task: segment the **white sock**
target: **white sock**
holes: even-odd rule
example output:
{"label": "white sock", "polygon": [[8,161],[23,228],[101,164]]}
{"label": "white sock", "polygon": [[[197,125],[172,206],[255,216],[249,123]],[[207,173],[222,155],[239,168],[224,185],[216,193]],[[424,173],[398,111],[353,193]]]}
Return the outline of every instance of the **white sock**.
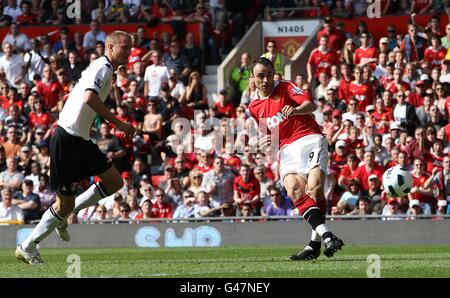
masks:
{"label": "white sock", "polygon": [[322,239],[320,235],[314,230],[312,230],[311,239],[311,241],[317,242],[321,242],[321,238]]}
{"label": "white sock", "polygon": [[330,232],[329,228],[324,224],[319,224],[321,225],[317,226],[315,230],[320,237],[322,237],[324,233],[329,232]]}
{"label": "white sock", "polygon": [[75,205],[74,212],[76,213],[81,210],[91,206],[95,204],[100,200],[108,196],[106,192],[102,187],[102,185],[98,182],[93,184],[89,187],[89,188],[78,196],[76,197],[75,201]]}
{"label": "white sock", "polygon": [[48,236],[56,227],[60,223],[62,219],[56,212],[52,205],[43,215],[39,223],[21,245],[23,249],[27,252],[33,252],[36,248],[36,244],[40,242]]}

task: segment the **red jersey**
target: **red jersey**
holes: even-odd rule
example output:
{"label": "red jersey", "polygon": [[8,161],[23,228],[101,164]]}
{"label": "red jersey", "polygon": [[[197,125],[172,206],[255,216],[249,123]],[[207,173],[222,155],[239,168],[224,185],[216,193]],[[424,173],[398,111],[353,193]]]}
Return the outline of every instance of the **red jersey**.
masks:
{"label": "red jersey", "polygon": [[348,180],[352,178],[356,169],[354,170],[352,170],[347,164],[343,166],[341,170],[338,178],[342,177],[342,176],[348,179]]}
{"label": "red jersey", "polygon": [[[419,177],[415,177],[417,176],[412,175],[413,181],[413,186],[419,187],[424,185],[425,181],[430,177],[430,175],[426,173],[424,173]],[[411,193],[413,199],[416,199],[423,203],[431,203],[433,200],[433,196],[430,196],[422,195],[417,192],[415,193]]]}
{"label": "red jersey", "polygon": [[319,74],[324,72],[328,74],[330,77],[331,73],[331,66],[339,64],[339,58],[337,54],[334,50],[330,49],[329,48],[326,52],[322,52],[318,49],[320,48],[315,48],[311,53],[307,63],[316,66],[315,75],[318,78]]}
{"label": "red jersey", "polygon": [[31,13],[27,15],[22,14],[17,17],[16,22],[21,25],[37,25],[38,23],[37,19],[38,15],[36,14]]}
{"label": "red jersey", "polygon": [[447,138],[447,141],[450,142],[450,123],[448,124],[444,127],[445,134]]}
{"label": "red jersey", "polygon": [[441,46],[438,50],[433,50],[431,46],[424,50],[424,60],[428,62],[430,64],[431,68],[435,68],[436,67],[440,68],[445,58],[447,50]]}
{"label": "red jersey", "polygon": [[426,163],[426,170],[428,173],[432,173],[433,168],[439,168],[439,170],[442,170],[443,168],[443,157],[439,157],[434,155],[435,154],[428,153],[424,155],[424,159]]}
{"label": "red jersey", "polygon": [[423,102],[424,98],[417,93],[415,92],[411,92],[407,98],[407,100],[406,101],[412,105],[416,108],[417,108],[423,105]]}
{"label": "red jersey", "polygon": [[293,116],[288,118],[284,117],[281,111],[284,106],[288,105],[296,107],[308,101],[312,102],[311,96],[292,82],[283,80],[275,83],[272,93],[266,98],[259,98],[252,100],[249,106],[250,115],[258,122],[260,128],[264,127],[268,128],[271,132],[279,129],[279,144],[281,148],[305,136],[313,134],[322,134],[321,129],[311,114]]}
{"label": "red jersey", "polygon": [[[233,187],[234,191],[238,192],[243,200],[243,201],[240,205],[241,208],[246,201],[251,201],[255,196],[260,194],[260,185],[259,181],[255,178],[251,177],[247,183],[245,183],[242,176],[241,176],[234,178],[234,183]],[[258,202],[251,204],[252,208],[258,208],[260,204],[259,205]]]}
{"label": "red jersey", "polygon": [[448,117],[450,117],[450,96],[446,98],[445,105],[445,110],[447,114]]}
{"label": "red jersey", "polygon": [[62,96],[64,94],[64,90],[62,86],[56,81],[51,81],[50,84],[46,84],[42,81],[41,81],[37,83],[36,87],[38,92],[44,97],[45,105],[48,109],[50,109],[54,107]]}
{"label": "red jersey", "polygon": [[345,34],[342,30],[337,30],[333,28],[329,32],[325,29],[323,29],[317,33],[317,42],[319,42],[321,37],[325,35],[328,35],[328,42],[327,46],[332,49],[336,51],[336,52],[341,50],[344,44],[346,39]]}
{"label": "red jersey", "polygon": [[339,83],[338,90],[338,98],[344,100],[347,104],[351,97],[350,90],[350,85],[352,81],[353,80],[350,80],[348,81],[343,78],[342,78]]}
{"label": "red jersey", "polygon": [[371,83],[363,83],[359,84],[354,81],[352,82],[351,82],[349,87],[350,95],[358,100],[358,111],[364,112],[365,114],[366,110],[366,107],[373,104],[374,95],[373,93],[373,89],[370,84]]}
{"label": "red jersey", "polygon": [[38,114],[35,112],[31,111],[28,116],[29,122],[30,127],[42,127],[46,129],[50,128],[53,122],[53,120],[49,112],[45,112]]}
{"label": "red jersey", "polygon": [[346,164],[346,160],[347,156],[346,155],[342,156],[339,155],[335,152],[333,152],[330,157],[331,161],[333,164],[338,166],[339,168],[345,165]]}
{"label": "red jersey", "polygon": [[373,174],[377,175],[379,181],[382,181],[382,176],[384,172],[384,170],[382,166],[376,163],[375,164],[372,171],[368,172],[365,164],[361,166],[359,166],[353,174],[353,178],[358,179],[360,183],[362,191],[363,190],[368,190],[369,188],[368,181],[368,177]]}
{"label": "red jersey", "polygon": [[[378,54],[376,49],[375,47],[371,47],[365,48],[359,47],[359,48],[355,50],[354,59],[354,64],[357,65],[365,61],[370,58],[378,58]],[[375,70],[377,64],[373,62],[368,64],[371,68],[373,70]]]}
{"label": "red jersey", "polygon": [[390,91],[392,94],[396,94],[399,91],[405,91],[410,89],[410,88],[409,84],[405,82],[400,82],[398,85],[396,82],[392,81],[388,90],[386,91]]}
{"label": "red jersey", "polygon": [[237,156],[232,156],[228,158],[224,158],[225,165],[234,168],[239,169],[241,165],[241,159]]}
{"label": "red jersey", "polygon": [[357,148],[361,148],[364,147],[364,140],[362,139],[358,139],[352,140],[349,138],[348,138],[344,141],[347,143],[348,147],[348,148],[349,153],[355,153],[355,151]]}
{"label": "red jersey", "polygon": [[[393,121],[393,117],[391,113],[385,109],[384,110],[383,112],[378,112],[376,109],[375,111],[371,113],[370,117],[373,123],[378,127],[382,121],[390,122]],[[389,131],[389,124],[385,124],[384,126],[377,128],[377,133],[382,134],[388,133]]]}
{"label": "red jersey", "polygon": [[221,102],[216,102],[215,105],[217,107],[219,115],[220,114],[225,115],[225,117],[230,118],[236,118],[236,110],[233,103],[232,102],[228,102],[223,106],[219,103]]}
{"label": "red jersey", "polygon": [[2,102],[1,107],[6,111],[8,110],[10,106],[14,104],[20,108],[20,110],[23,110],[24,102],[22,100],[18,99],[11,100],[7,98],[3,97],[3,98],[7,99],[6,100]]}
{"label": "red jersey", "polygon": [[172,205],[164,202],[162,202],[160,206],[158,203],[159,202],[155,202],[152,207],[151,216],[154,218],[172,218],[173,216],[173,209]]}
{"label": "red jersey", "polygon": [[198,170],[202,173],[205,174],[211,170],[213,169],[213,167],[207,164],[201,165],[203,164],[197,163],[194,167],[194,169]]}
{"label": "red jersey", "polygon": [[134,63],[137,62],[141,61],[141,59],[145,54],[146,52],[144,48],[138,47],[134,47],[132,48],[131,49],[130,54],[128,58],[128,69],[131,70],[133,66]]}

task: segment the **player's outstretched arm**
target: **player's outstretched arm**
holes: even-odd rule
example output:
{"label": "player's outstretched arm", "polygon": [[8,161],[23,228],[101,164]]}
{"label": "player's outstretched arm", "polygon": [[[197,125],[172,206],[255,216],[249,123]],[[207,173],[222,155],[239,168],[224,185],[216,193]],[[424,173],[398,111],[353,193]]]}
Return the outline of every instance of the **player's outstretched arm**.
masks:
{"label": "player's outstretched arm", "polygon": [[296,107],[295,108],[289,105],[283,107],[282,110],[283,115],[287,118],[291,116],[301,115],[310,114],[314,112],[316,108],[316,105],[311,101],[304,101],[300,106]]}
{"label": "player's outstretched arm", "polygon": [[121,121],[114,116],[103,103],[97,94],[90,90],[86,90],[84,97],[84,102],[96,112],[100,117],[113,124],[120,130],[124,132],[128,137],[132,137],[134,135],[135,129],[130,125]]}

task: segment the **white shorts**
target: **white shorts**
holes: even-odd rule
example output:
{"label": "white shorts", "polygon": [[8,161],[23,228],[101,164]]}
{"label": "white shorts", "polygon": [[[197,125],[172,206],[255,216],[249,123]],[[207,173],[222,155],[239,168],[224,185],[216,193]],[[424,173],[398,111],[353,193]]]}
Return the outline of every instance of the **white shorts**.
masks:
{"label": "white shorts", "polygon": [[329,156],[328,151],[328,143],[326,138],[321,135],[316,134],[305,136],[282,148],[279,153],[279,169],[281,181],[283,182],[286,175],[294,173],[303,176],[307,181],[307,176],[310,170],[316,166],[318,166],[325,173],[327,173],[327,169]]}

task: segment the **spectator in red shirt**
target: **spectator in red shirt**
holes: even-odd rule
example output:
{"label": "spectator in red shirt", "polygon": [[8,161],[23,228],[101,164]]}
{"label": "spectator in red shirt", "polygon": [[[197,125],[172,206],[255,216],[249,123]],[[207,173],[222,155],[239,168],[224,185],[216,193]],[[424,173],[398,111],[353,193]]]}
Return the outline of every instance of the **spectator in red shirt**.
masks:
{"label": "spectator in red shirt", "polygon": [[28,116],[29,120],[29,124],[30,128],[34,129],[39,127],[44,128],[45,131],[49,129],[52,125],[53,121],[51,114],[47,111],[46,110],[44,106],[44,102],[42,98],[36,98],[34,102],[34,111],[31,111]]}
{"label": "spectator in red shirt", "polygon": [[414,106],[416,109],[421,106],[422,106],[424,102],[425,88],[425,82],[421,80],[418,80],[415,84],[414,91],[409,93],[408,97],[407,98],[407,102]]}
{"label": "spectator in red shirt", "polygon": [[424,185],[426,180],[431,176],[425,170],[425,162],[421,159],[414,159],[413,165],[414,167],[411,172],[413,179],[413,186],[408,196],[410,201],[414,199],[418,200],[422,203],[433,204],[435,201],[431,188],[425,188]]}
{"label": "spectator in red shirt", "polygon": [[21,25],[36,25],[38,24],[37,15],[31,12],[31,3],[27,1],[22,1],[20,6],[22,11],[22,14],[18,16],[16,22]]}
{"label": "spectator in red shirt", "polygon": [[[140,46],[137,42],[138,42],[136,35],[136,33],[132,34],[131,33],[132,46],[129,57],[128,58],[128,62],[127,66],[128,72],[132,72],[134,63],[147,60],[144,58],[144,56],[148,57],[149,56],[144,54],[146,54],[146,52],[145,48]],[[148,54],[150,53],[149,51]]]}
{"label": "spectator in red shirt", "polygon": [[440,68],[443,62],[446,55],[447,51],[441,44],[441,40],[439,36],[434,34],[431,38],[431,46],[425,49],[424,54],[424,60],[428,62],[431,68],[435,68],[436,67]]}
{"label": "spectator in red shirt", "polygon": [[24,102],[17,93],[17,89],[14,87],[7,87],[5,86],[6,91],[7,89],[7,94],[6,98],[3,98],[2,108],[5,110],[8,110],[10,106],[15,105],[19,107],[21,111],[23,108]]}
{"label": "spectator in red shirt", "polygon": [[43,96],[45,103],[45,107],[51,110],[55,107],[59,100],[62,100],[64,92],[63,87],[53,77],[53,73],[50,66],[46,65],[43,70],[43,77],[41,81],[37,84],[36,88],[39,93]]}
{"label": "spectator in red shirt", "polygon": [[355,80],[350,83],[349,90],[351,97],[354,97],[358,102],[357,107],[358,111],[365,112],[368,105],[372,105],[375,94],[373,93],[373,89],[370,82],[364,82],[362,76],[362,67],[356,66],[354,70],[354,74]]}
{"label": "spectator in red shirt", "polygon": [[391,92],[392,93],[396,93],[399,91],[405,91],[410,89],[410,85],[402,81],[402,70],[398,68],[395,68],[393,74],[393,80],[386,84],[385,90],[387,90]]}
{"label": "spectator in red shirt", "polygon": [[339,64],[339,59],[337,54],[332,48],[328,48],[328,45],[327,45],[329,38],[327,35],[322,35],[319,41],[319,46],[312,51],[310,55],[307,63],[308,83],[311,83],[313,78],[313,65],[315,68],[315,78],[318,78],[321,73],[326,73],[329,77],[331,74],[331,66],[334,65]]}
{"label": "spectator in red shirt", "polygon": [[197,163],[194,167],[194,169],[196,169],[200,171],[200,172],[204,174],[208,172],[213,169],[213,168],[210,161],[209,161],[207,152],[203,150],[200,150],[202,151],[196,154],[197,162]]}
{"label": "spectator in red shirt", "polygon": [[163,189],[157,188],[155,191],[155,196],[156,200],[152,207],[152,211],[151,216],[154,218],[172,218],[173,216],[173,206],[165,201],[165,194]]}
{"label": "spectator in red shirt", "polygon": [[439,168],[439,170],[442,170],[444,157],[446,156],[443,151],[443,141],[437,138],[434,142],[433,146],[429,153],[425,154],[424,157],[426,164],[426,169],[428,173],[432,172],[433,168]]}
{"label": "spectator in red shirt", "polygon": [[358,66],[364,66],[368,64],[371,68],[373,70],[375,70],[378,55],[377,50],[375,47],[369,45],[369,37],[367,33],[362,33],[360,38],[361,44],[361,46],[355,50],[354,56],[353,59],[353,63]]}
{"label": "spectator in red shirt", "polygon": [[336,142],[335,147],[335,151],[331,154],[330,158],[331,164],[337,168],[338,170],[337,174],[339,175],[340,169],[345,166],[347,159],[348,154],[350,153],[348,149],[348,145],[346,141],[342,140],[340,140]]}
{"label": "spectator in red shirt", "polygon": [[227,97],[227,90],[222,88],[219,92],[218,96],[218,100],[215,104],[218,110],[218,118],[223,118],[221,117],[230,118],[236,118],[236,112],[235,108],[233,104]]}
{"label": "spectator in red shirt", "polygon": [[362,191],[363,190],[368,190],[369,188],[368,181],[368,177],[373,174],[377,175],[379,180],[380,180],[381,182],[384,171],[383,167],[376,163],[375,162],[375,156],[373,152],[369,150],[364,153],[364,160],[365,164],[358,167],[358,168],[354,173],[353,177],[351,178],[354,178],[360,181]]}
{"label": "spectator in red shirt", "polygon": [[230,167],[232,169],[239,169],[241,165],[241,160],[235,153],[234,146],[232,142],[227,142],[225,145],[225,151],[223,155],[222,156],[224,160],[226,166]]}
{"label": "spectator in red shirt", "polygon": [[334,27],[333,22],[331,18],[328,17],[324,19],[323,29],[317,33],[317,41],[320,42],[321,37],[325,35],[329,36],[328,37],[328,42],[327,46],[337,52],[338,51],[342,48],[345,42],[345,35],[343,31],[338,30]]}
{"label": "spectator in red shirt", "polygon": [[[141,206],[142,212],[136,215],[135,218],[136,220],[141,219],[148,219],[152,218],[152,205],[153,205],[150,199],[148,199],[141,203]],[[143,222],[142,222],[140,223],[145,223]]]}
{"label": "spectator in red shirt", "polygon": [[358,165],[359,161],[355,154],[348,154],[346,158],[346,163],[342,168],[338,177],[338,185],[344,189],[348,186],[348,184],[352,179],[353,176],[355,172],[358,168]]}
{"label": "spectator in red shirt", "polygon": [[370,114],[370,118],[372,122],[376,125],[377,133],[382,134],[388,133],[390,125],[390,122],[393,121],[393,117],[391,112],[390,112],[385,109],[383,99],[379,98],[377,98],[375,104],[375,111]]}
{"label": "spectator in red shirt", "polygon": [[240,175],[234,179],[234,183],[233,187],[234,191],[234,205],[240,209],[246,204],[251,204],[253,215],[259,215],[260,205],[261,207],[260,192],[260,186],[259,182],[252,174],[249,166],[244,164],[240,168]]}
{"label": "spectator in red shirt", "polygon": [[354,79],[351,73],[350,67],[348,64],[344,63],[340,66],[341,79],[339,83],[338,90],[338,95],[339,99],[344,100],[347,104],[349,101],[351,96],[349,88],[350,84],[353,80]]}

